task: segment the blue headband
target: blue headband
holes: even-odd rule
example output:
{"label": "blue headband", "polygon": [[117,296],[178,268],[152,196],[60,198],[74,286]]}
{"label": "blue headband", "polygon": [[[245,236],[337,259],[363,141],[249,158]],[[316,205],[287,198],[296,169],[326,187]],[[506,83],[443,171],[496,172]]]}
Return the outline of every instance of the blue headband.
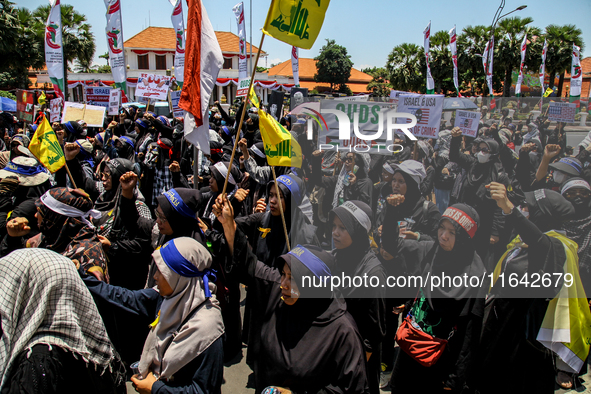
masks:
{"label": "blue headband", "polygon": [[167,199],[174,209],[176,211],[185,217],[190,218],[196,220],[196,215],[184,202],[179,194],[174,189],[170,189],[170,190],[162,194],[167,198]]}
{"label": "blue headband", "polygon": [[293,256],[305,266],[317,277],[321,279],[327,276],[333,276],[330,270],[323,261],[307,249],[299,244],[295,248],[291,250],[288,254]]}
{"label": "blue headband", "polygon": [[100,134],[100,133],[96,135],[96,137],[100,142],[102,145],[104,141],[103,142],[103,138]]}
{"label": "blue headband", "polygon": [[574,168],[579,174],[582,173],[583,170],[579,164],[571,158],[566,157],[561,159],[558,161],[564,163]]}
{"label": "blue headband", "polygon": [[161,115],[162,116],[158,116],[157,119],[161,121],[164,124],[168,126],[170,126],[170,123],[166,117]]}
{"label": "blue headband", "polygon": [[132,140],[128,137],[124,136],[123,136],[119,137],[119,138],[127,143],[133,148],[135,149],[135,145]]}
{"label": "blue headband", "polygon": [[72,134],[76,134],[75,131],[74,127],[71,124],[71,122],[68,122],[64,125],[68,131]]}
{"label": "blue headband", "polygon": [[12,162],[11,162],[6,165],[4,169],[8,171],[22,175],[30,176],[38,174],[44,172],[44,166],[40,165],[32,167],[30,166],[25,166]]}
{"label": "blue headband", "polygon": [[162,258],[169,268],[180,276],[192,278],[195,277],[202,277],[204,285],[205,297],[211,297],[211,292],[209,289],[209,276],[211,276],[214,281],[217,280],[214,271],[207,269],[204,271],[200,271],[188,260],[179,252],[173,239],[162,246],[159,250]]}
{"label": "blue headband", "polygon": [[229,127],[223,126],[222,125],[222,129],[226,135],[230,136],[230,132],[228,128]]}
{"label": "blue headband", "polygon": [[291,178],[285,175],[281,175],[281,176],[277,178],[277,181],[286,186],[294,198],[298,206],[301,202],[301,197],[299,187],[297,183]]}
{"label": "blue headband", "polygon": [[135,122],[139,125],[144,128],[148,128],[149,126],[146,122],[140,119],[137,119]]}

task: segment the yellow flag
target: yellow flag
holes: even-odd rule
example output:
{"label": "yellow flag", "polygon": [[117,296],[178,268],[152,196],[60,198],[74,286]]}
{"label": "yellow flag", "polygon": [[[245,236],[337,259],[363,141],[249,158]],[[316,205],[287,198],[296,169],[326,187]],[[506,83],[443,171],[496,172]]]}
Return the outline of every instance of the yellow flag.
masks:
{"label": "yellow flag", "polygon": [[301,168],[302,164],[302,152],[299,143],[292,137],[291,133],[282,126],[271,116],[261,110],[258,112],[259,118],[259,126],[265,149],[265,154],[267,157],[267,161],[270,165],[277,166],[296,167]]}
{"label": "yellow flag", "polygon": [[40,162],[44,166],[52,173],[55,172],[65,165],[65,156],[56,136],[45,116],[43,120],[32,137],[28,148],[30,151]]}
{"label": "yellow flag", "polygon": [[254,90],[254,86],[251,86],[251,88],[249,94],[249,100],[251,104],[258,108],[260,108],[260,102]]}
{"label": "yellow flag", "polygon": [[544,97],[548,97],[552,92],[553,94],[553,89],[549,88],[548,87],[543,96]]}
{"label": "yellow flag", "polygon": [[44,91],[43,90],[38,98],[38,101],[39,105],[45,105],[46,103],[46,96]]}
{"label": "yellow flag", "polygon": [[317,38],[321,29],[330,0],[272,0],[263,29],[263,33],[296,47],[310,50]]}

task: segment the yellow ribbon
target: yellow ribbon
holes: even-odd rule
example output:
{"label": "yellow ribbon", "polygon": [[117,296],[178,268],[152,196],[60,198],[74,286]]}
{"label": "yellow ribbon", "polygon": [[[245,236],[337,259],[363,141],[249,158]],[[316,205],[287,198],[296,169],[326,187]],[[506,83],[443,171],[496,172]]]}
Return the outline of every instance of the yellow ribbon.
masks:
{"label": "yellow ribbon", "polygon": [[153,322],[149,325],[151,329],[154,329],[157,325],[159,322],[160,315],[160,311],[159,310],[157,317],[154,322]]}
{"label": "yellow ribbon", "polygon": [[269,232],[270,234],[271,230],[270,228],[258,228],[258,229],[262,234],[261,238],[265,239],[264,238],[268,235]]}

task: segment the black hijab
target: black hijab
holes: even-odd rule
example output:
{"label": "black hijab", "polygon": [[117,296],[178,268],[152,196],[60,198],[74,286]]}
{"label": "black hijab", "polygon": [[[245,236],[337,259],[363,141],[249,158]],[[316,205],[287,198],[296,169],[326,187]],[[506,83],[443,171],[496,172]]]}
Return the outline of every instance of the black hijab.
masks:
{"label": "black hijab", "polygon": [[[201,208],[202,200],[201,194],[198,190],[185,188],[176,188],[162,194],[156,198],[158,203],[171,227],[173,231],[172,236],[166,236],[164,240],[185,236],[190,237],[202,242],[202,236],[198,225],[197,214]],[[182,202],[178,202],[177,194],[181,198]],[[199,233],[198,237],[195,236]]]}
{"label": "black hijab", "polygon": [[575,210],[572,204],[559,193],[548,189],[539,189],[532,192],[525,192],[525,199],[529,212],[529,219],[537,226],[540,231],[545,232],[561,228],[561,224],[574,218]]}
{"label": "black hijab", "polygon": [[[129,160],[121,158],[117,158],[106,162],[102,162],[100,166],[100,172],[104,171],[105,166],[109,168],[111,175],[111,189],[102,193],[96,200],[94,208],[102,212],[110,211],[116,206],[119,200],[121,192],[120,183],[119,181],[121,176],[127,172],[134,171],[134,164]],[[107,215],[103,215],[104,219]]]}

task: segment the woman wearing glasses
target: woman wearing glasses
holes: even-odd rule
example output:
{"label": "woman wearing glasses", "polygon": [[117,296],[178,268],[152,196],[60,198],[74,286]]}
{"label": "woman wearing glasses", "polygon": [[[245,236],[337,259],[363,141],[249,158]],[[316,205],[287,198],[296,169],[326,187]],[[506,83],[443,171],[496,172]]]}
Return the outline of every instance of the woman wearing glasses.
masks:
{"label": "woman wearing glasses", "polygon": [[507,174],[499,159],[499,146],[497,142],[488,138],[481,141],[476,148],[475,156],[461,153],[460,149],[462,132],[460,128],[455,127],[452,132],[449,160],[458,164],[467,172],[462,184],[456,201],[450,203],[462,203],[467,204],[475,208],[481,219],[481,225],[477,234],[474,239],[476,249],[487,269],[491,269],[495,258],[488,259],[493,249],[492,245],[498,243],[503,229],[505,220],[500,209],[490,195],[484,186],[492,182],[497,182],[508,186],[510,182]]}

